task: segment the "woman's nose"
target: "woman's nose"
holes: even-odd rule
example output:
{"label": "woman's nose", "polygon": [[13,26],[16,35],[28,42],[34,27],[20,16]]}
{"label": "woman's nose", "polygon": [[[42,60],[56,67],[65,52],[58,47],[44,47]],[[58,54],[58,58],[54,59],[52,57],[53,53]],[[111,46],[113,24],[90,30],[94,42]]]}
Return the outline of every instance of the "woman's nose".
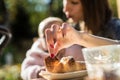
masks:
{"label": "woman's nose", "polygon": [[69,12],[70,11],[70,7],[67,1],[65,4],[64,2],[63,8],[63,12]]}

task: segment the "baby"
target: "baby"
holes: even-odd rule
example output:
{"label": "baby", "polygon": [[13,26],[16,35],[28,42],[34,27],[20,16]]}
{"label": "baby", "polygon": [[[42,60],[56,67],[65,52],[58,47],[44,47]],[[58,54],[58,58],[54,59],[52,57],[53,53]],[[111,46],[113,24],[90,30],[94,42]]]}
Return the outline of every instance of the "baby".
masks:
{"label": "baby", "polygon": [[[47,56],[49,56],[49,55],[46,43],[45,36],[45,31],[46,29],[51,27],[52,24],[55,24],[62,25],[63,21],[60,18],[56,17],[49,17],[45,19],[39,24],[38,32],[39,36],[39,37],[33,44],[31,48],[27,51],[26,56],[26,57],[23,61],[21,67],[21,76],[23,80],[28,80],[40,77],[39,74],[41,71],[41,70],[45,70],[45,69],[44,65],[45,67],[44,61]],[[83,60],[83,56],[81,54],[81,46],[77,45],[74,45],[70,47],[62,50],[58,52],[57,56],[59,59],[63,57],[64,56],[69,56],[69,55],[74,57],[76,61],[77,60]]]}

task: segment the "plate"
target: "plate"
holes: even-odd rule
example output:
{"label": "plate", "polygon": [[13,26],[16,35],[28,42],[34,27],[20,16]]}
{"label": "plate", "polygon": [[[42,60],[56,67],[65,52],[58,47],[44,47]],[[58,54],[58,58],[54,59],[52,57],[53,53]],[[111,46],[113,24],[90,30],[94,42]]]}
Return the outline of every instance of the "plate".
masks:
{"label": "plate", "polygon": [[87,71],[86,70],[83,70],[79,71],[72,72],[64,73],[52,73],[45,71],[41,71],[41,73],[39,75],[48,80],[57,79],[71,79],[85,76],[86,74],[87,76]]}

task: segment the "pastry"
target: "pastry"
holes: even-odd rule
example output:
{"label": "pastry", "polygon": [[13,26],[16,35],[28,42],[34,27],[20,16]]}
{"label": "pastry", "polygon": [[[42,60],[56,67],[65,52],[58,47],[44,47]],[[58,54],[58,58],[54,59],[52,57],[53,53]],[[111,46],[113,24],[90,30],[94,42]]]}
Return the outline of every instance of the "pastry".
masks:
{"label": "pastry", "polygon": [[52,58],[49,56],[45,58],[45,64],[47,71],[54,73],[62,73],[71,72],[75,71],[86,70],[86,68],[85,63],[83,63],[73,60],[75,59],[71,56],[64,57],[60,59],[60,60],[56,58],[57,57]]}

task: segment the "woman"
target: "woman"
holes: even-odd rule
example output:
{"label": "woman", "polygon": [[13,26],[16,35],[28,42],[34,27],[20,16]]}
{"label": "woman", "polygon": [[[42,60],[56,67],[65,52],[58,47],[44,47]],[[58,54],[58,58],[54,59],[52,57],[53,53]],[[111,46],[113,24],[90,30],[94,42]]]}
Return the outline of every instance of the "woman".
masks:
{"label": "woman", "polygon": [[[112,13],[112,12],[109,5],[108,0],[103,0],[105,1],[99,0],[63,0],[63,11],[68,19],[70,19],[70,23],[72,19],[73,23],[77,24],[77,26],[75,25],[71,25],[76,27],[74,27],[74,28],[80,31],[84,31],[85,32],[93,35],[107,38],[111,39],[115,39],[119,40],[120,38],[120,20],[116,18],[113,18]],[[72,38],[75,39],[77,38]]]}
{"label": "woman", "polygon": [[120,30],[119,32],[120,28],[120,20],[117,19],[112,17],[112,12],[109,6],[108,0],[102,0],[104,1],[100,0],[63,0],[63,10],[65,14],[68,19],[72,19],[73,22],[77,24],[79,24],[79,28],[77,25],[77,30],[84,31],[94,35],[100,36],[113,39],[120,39]]}

